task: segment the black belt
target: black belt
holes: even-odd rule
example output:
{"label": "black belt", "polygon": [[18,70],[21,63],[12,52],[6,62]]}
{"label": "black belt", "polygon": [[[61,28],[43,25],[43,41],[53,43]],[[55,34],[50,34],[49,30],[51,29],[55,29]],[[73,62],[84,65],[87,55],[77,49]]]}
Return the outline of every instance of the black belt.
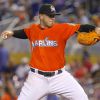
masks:
{"label": "black belt", "polygon": [[62,72],[61,68],[60,70],[57,70],[57,72],[44,72],[39,70],[35,71],[37,70],[33,68],[30,68],[32,72],[37,73],[43,75],[47,77],[49,77],[62,73]]}

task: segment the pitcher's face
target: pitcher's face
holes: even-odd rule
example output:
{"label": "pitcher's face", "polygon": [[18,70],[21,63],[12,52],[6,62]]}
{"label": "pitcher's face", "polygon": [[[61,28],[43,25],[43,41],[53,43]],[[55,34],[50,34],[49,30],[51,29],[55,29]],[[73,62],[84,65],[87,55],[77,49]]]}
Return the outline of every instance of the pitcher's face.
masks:
{"label": "pitcher's face", "polygon": [[40,20],[43,24],[44,26],[48,27],[52,27],[55,22],[55,15],[48,16],[44,14],[41,14],[40,16]]}

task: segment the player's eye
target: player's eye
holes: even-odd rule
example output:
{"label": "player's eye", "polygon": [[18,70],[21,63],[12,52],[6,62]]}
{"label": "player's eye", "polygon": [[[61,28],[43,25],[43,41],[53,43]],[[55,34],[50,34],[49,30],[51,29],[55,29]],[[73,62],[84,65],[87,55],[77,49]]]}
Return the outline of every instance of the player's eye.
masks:
{"label": "player's eye", "polygon": [[54,18],[56,16],[53,14],[48,16],[51,18]]}

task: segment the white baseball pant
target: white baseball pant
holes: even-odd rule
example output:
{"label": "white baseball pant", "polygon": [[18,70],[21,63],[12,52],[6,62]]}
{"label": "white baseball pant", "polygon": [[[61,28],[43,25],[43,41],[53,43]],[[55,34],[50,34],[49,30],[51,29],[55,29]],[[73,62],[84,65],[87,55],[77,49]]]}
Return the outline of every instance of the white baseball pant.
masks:
{"label": "white baseball pant", "polygon": [[22,88],[20,95],[19,94],[18,100],[40,100],[40,99],[48,94],[51,94],[49,93],[60,95],[66,98],[66,100],[68,99],[69,100],[88,100],[88,98],[83,89],[79,84],[73,77],[70,73],[64,70],[63,71],[63,72],[57,75],[50,77],[44,77],[44,76],[30,71],[27,79]]}

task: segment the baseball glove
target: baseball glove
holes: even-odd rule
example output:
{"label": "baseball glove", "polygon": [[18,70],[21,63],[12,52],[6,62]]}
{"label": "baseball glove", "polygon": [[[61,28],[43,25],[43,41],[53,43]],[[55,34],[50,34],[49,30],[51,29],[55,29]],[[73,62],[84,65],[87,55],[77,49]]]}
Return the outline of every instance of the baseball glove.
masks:
{"label": "baseball glove", "polygon": [[100,34],[98,34],[94,31],[90,32],[86,33],[88,32],[78,32],[78,34],[77,39],[80,44],[88,46],[91,45],[93,45],[100,41]]}

